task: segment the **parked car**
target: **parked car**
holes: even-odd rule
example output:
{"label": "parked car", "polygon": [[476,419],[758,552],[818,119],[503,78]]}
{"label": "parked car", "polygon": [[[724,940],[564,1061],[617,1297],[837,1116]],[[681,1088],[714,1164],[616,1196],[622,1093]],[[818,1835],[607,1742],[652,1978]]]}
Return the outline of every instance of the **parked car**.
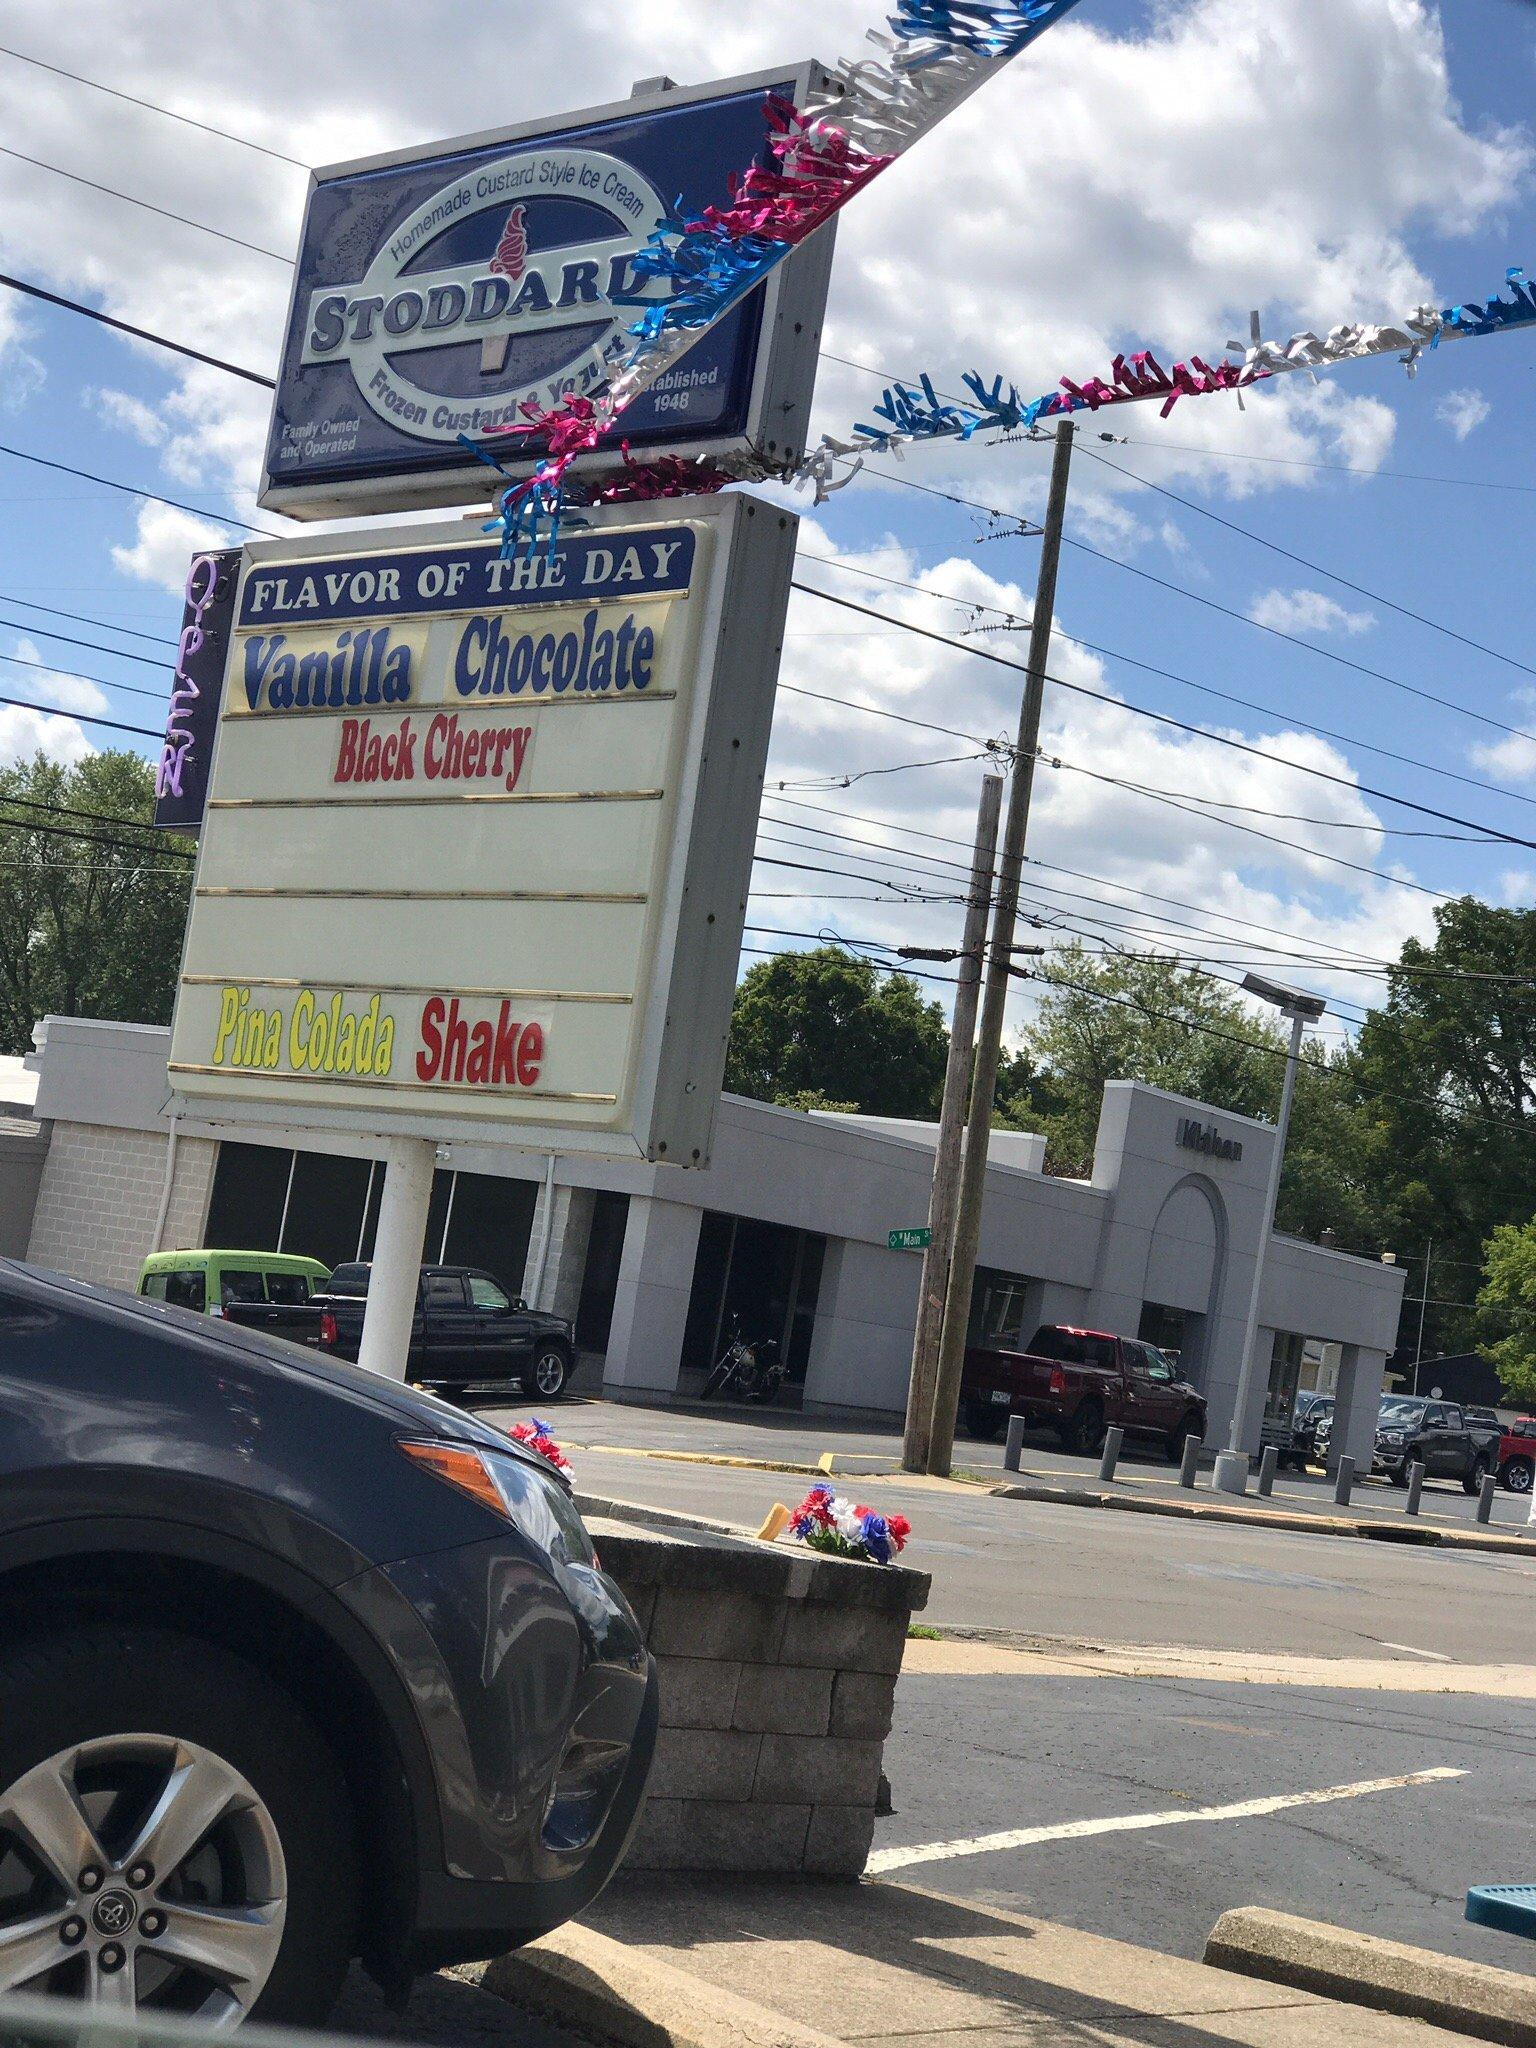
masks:
{"label": "parked car", "polygon": [[1409,1465],[1422,1464],[1426,1478],[1459,1478],[1467,1494],[1476,1494],[1496,1459],[1485,1432],[1470,1428],[1459,1403],[1399,1397],[1381,1405],[1372,1469],[1384,1473],[1395,1485],[1406,1485]]}
{"label": "parked car", "polygon": [[1499,1483],[1509,1491],[1524,1495],[1530,1494],[1536,1473],[1536,1417],[1519,1418],[1501,1434],[1497,1465]]}
{"label": "parked car", "polygon": [[980,1347],[967,1351],[962,1382],[961,1415],[969,1434],[985,1440],[997,1437],[1012,1414],[1022,1415],[1029,1427],[1052,1429],[1069,1452],[1092,1453],[1100,1447],[1107,1425],[1119,1424],[1129,1435],[1160,1440],[1175,1460],[1182,1456],[1185,1439],[1206,1433],[1206,1402],[1157,1347],[1107,1333],[1048,1324],[1037,1330],[1027,1352]]}
{"label": "parked car", "polygon": [[1311,1465],[1325,1465],[1335,1406],[1335,1396],[1303,1391],[1297,1395],[1293,1415],[1290,1461],[1295,1469],[1304,1471]]}
{"label": "parked car", "polygon": [[138,1294],[201,1314],[207,1314],[315,1346],[333,1344],[336,1331],[311,1304],[329,1281],[330,1269],[318,1261],[293,1254],[215,1249],[197,1249],[155,1254],[145,1260],[139,1279]]}
{"label": "parked car", "polygon": [[130,2021],[137,2006],[229,2025],[249,2016],[310,2026],[322,2020],[354,1954],[394,1993],[417,1971],[503,1952],[582,1912],[618,1865],[639,1814],[658,1722],[655,1671],[626,1600],[600,1569],[566,1483],[546,1462],[492,1427],[399,1384],[226,1322],[0,1261],[0,1992],[75,1994]]}
{"label": "parked car", "polygon": [[[562,1393],[576,1357],[573,1330],[568,1320],[529,1308],[523,1300],[514,1297],[487,1271],[457,1266],[434,1265],[422,1267],[407,1366],[408,1383],[437,1389],[454,1399],[472,1385],[516,1386],[547,1401]],[[355,1360],[359,1352],[371,1263],[344,1263],[332,1273],[328,1291],[314,1304],[334,1319],[333,1349],[343,1358]]]}

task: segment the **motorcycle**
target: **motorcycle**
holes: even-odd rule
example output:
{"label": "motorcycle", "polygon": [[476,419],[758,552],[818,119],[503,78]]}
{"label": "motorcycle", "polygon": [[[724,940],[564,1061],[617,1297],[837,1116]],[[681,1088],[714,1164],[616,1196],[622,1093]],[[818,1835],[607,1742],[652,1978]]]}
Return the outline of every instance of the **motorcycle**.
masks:
{"label": "motorcycle", "polygon": [[731,1342],[709,1374],[702,1392],[702,1399],[711,1400],[730,1394],[743,1401],[770,1402],[776,1399],[787,1371],[777,1343],[770,1339],[754,1344],[744,1339],[733,1320]]}

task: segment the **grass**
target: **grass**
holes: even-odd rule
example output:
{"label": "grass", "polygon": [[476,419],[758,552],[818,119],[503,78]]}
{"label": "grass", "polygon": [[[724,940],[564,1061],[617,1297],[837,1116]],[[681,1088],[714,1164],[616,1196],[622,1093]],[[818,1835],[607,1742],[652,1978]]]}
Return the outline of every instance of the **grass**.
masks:
{"label": "grass", "polygon": [[940,1641],[942,1638],[939,1630],[930,1626],[913,1623],[909,1625],[907,1636],[909,1640]]}

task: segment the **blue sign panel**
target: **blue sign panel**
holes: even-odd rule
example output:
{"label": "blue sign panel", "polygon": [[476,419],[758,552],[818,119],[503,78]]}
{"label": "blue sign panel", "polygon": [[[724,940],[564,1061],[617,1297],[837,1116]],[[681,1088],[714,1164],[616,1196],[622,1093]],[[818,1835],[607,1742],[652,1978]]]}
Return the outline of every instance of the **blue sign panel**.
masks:
{"label": "blue sign panel", "polygon": [[[485,476],[459,436],[481,437],[520,418],[525,401],[543,410],[596,387],[627,352],[640,309],[614,300],[635,287],[631,260],[680,200],[685,210],[727,201],[730,175],[765,155],[764,86],[642,103],[637,111],[318,175],[308,205],[268,444],[265,504],[315,514],[365,498],[376,507],[479,497]],[[765,302],[759,290],[625,413],[621,438],[636,449],[742,440],[750,431]],[[771,88],[793,98],[797,84],[785,79]]]}
{"label": "blue sign panel", "polygon": [[252,566],[240,602],[239,627],[296,625],[513,607],[579,600],[591,603],[685,592],[690,587],[696,536],[684,525],[610,532],[566,532],[554,553],[504,559],[496,543],[467,542],[461,546],[320,557]]}

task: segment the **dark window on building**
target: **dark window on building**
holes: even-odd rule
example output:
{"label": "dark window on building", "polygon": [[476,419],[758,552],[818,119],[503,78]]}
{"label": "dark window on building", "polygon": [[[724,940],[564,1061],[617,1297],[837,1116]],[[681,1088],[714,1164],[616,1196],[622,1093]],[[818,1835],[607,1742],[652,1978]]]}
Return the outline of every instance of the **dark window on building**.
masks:
{"label": "dark window on building", "polygon": [[226,1142],[220,1144],[204,1241],[213,1248],[277,1251],[293,1153],[283,1148]]}
{"label": "dark window on building", "polygon": [[460,1172],[449,1215],[446,1184],[452,1176],[438,1173],[433,1201],[436,1220],[427,1233],[428,1258],[436,1259],[443,1240],[443,1217],[448,1216],[448,1231],[441,1262],[480,1268],[493,1275],[514,1299],[521,1294],[538,1191],[534,1182]]}
{"label": "dark window on building", "polygon": [[968,1342],[981,1347],[1016,1352],[1023,1349],[1038,1319],[1038,1283],[1020,1275],[983,1268],[977,1272],[972,1298],[972,1310]]}
{"label": "dark window on building", "polygon": [[595,1193],[576,1327],[576,1339],[580,1348],[605,1352],[609,1339],[629,1209],[628,1195],[606,1191]]}
{"label": "dark window on building", "polygon": [[820,1235],[756,1220],[706,1213],[702,1221],[684,1343],[683,1366],[706,1372],[731,1339],[733,1328],[750,1343],[774,1341],[784,1353],[790,1382],[803,1382],[809,1356],[826,1242]]}
{"label": "dark window on building", "polygon": [[[356,1258],[368,1193],[371,1164],[370,1160],[301,1151],[296,1156],[281,1250],[318,1260],[329,1268]],[[382,1167],[374,1178],[382,1182]]]}

